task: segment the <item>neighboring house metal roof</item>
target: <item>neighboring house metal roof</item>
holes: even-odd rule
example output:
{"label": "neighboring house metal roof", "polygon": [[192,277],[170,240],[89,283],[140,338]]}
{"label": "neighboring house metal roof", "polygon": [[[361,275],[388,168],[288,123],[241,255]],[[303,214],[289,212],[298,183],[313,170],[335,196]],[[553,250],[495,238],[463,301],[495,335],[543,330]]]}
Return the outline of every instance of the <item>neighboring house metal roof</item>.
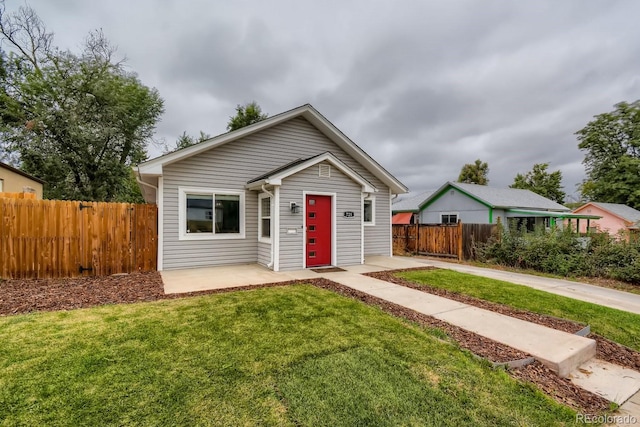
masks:
{"label": "neighboring house metal roof", "polygon": [[270,117],[266,119],[240,129],[216,136],[200,143],[153,159],[142,163],[138,165],[138,172],[142,175],[161,177],[164,172],[162,167],[252,134],[292,119],[298,117],[302,117],[308,121],[327,137],[367,169],[391,189],[393,193],[400,194],[408,192],[408,188],[378,163],[308,103],[293,109]]}
{"label": "neighboring house metal roof", "polygon": [[392,224],[397,225],[407,225],[411,224],[411,219],[414,214],[413,212],[401,212],[393,215],[392,220]]}
{"label": "neighboring house metal roof", "polygon": [[623,204],[613,203],[590,202],[576,209],[574,212],[583,210],[589,205],[596,206],[628,222],[635,223],[640,222],[640,211],[628,206]]}
{"label": "neighboring house metal roof", "polygon": [[435,192],[427,199],[420,204],[420,208],[426,207],[433,201],[438,198],[451,187],[455,188],[470,197],[492,208],[511,209],[521,208],[522,209],[567,212],[571,210],[562,205],[528,190],[508,188],[499,188],[482,185],[470,184],[454,182],[448,182]]}
{"label": "neighboring house metal roof", "polygon": [[1,167],[15,173],[42,184],[46,183],[45,182],[45,181],[41,179],[27,173],[11,166],[7,164],[0,162],[0,167]]}
{"label": "neighboring house metal roof", "polygon": [[419,206],[429,197],[437,190],[429,190],[416,194],[409,194],[402,196],[392,202],[392,212],[419,212]]}

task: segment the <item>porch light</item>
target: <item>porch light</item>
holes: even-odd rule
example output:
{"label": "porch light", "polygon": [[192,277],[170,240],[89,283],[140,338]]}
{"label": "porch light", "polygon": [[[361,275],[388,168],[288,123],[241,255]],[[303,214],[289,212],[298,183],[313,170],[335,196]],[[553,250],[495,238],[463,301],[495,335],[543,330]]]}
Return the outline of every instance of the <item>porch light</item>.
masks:
{"label": "porch light", "polygon": [[290,202],[290,209],[291,213],[295,214],[300,213],[300,208],[302,207],[294,202]]}

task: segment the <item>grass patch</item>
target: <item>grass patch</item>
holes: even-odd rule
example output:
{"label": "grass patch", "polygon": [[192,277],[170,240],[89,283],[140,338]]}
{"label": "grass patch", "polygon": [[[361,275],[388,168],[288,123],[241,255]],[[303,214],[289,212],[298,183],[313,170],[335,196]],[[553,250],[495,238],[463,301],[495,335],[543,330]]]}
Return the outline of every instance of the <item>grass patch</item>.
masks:
{"label": "grass patch", "polygon": [[423,329],[387,315],[380,310],[316,287],[301,285],[148,303],[107,306],[66,312],[41,313],[0,318],[0,424],[5,425],[355,425],[560,425],[574,422],[575,412],[559,405],[530,386],[524,385]]}
{"label": "grass patch", "polygon": [[640,352],[640,315],[635,314],[530,288],[526,286],[444,269],[429,270],[398,273],[398,276],[416,283],[443,289],[533,312],[576,321],[591,325],[592,331],[602,336],[636,350]]}

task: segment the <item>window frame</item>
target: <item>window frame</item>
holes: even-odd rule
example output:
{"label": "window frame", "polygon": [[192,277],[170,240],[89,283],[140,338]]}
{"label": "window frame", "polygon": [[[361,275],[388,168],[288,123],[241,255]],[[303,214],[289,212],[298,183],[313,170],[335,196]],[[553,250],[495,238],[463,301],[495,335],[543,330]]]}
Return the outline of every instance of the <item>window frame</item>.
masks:
{"label": "window frame", "polygon": [[[376,205],[375,196],[368,196],[363,198],[362,209],[362,221],[365,227],[366,226],[375,226],[376,212]],[[371,203],[371,221],[367,221],[366,222],[364,213],[365,211],[365,203],[368,201],[372,202]]]}
{"label": "window frame", "polygon": [[[460,219],[459,212],[440,212],[440,224],[447,225],[451,225],[456,224],[458,223]],[[448,216],[449,218],[454,215],[456,216],[456,221],[454,222],[444,222],[443,219],[444,216]]]}
{"label": "window frame", "polygon": [[[245,239],[245,212],[246,208],[245,197],[245,192],[237,190],[215,188],[203,187],[179,187],[178,190],[179,195],[178,199],[178,218],[179,240],[226,240]],[[186,233],[187,217],[187,194],[211,195],[213,203],[212,222],[213,222],[212,233]],[[215,228],[215,197],[225,195],[239,196],[239,233],[216,233]]]}
{"label": "window frame", "polygon": [[[273,216],[274,208],[273,197],[266,193],[262,193],[258,195],[258,242],[272,244],[273,224]],[[267,218],[263,216],[263,211],[262,204],[264,199],[270,199],[270,214]],[[270,233],[269,237],[263,237],[263,220],[269,219],[270,225]]]}

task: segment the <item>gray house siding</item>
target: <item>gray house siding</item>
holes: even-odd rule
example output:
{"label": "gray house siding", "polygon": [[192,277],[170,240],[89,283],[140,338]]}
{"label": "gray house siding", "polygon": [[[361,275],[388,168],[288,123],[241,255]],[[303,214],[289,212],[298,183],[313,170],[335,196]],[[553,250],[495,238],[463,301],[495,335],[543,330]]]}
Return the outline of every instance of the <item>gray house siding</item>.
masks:
{"label": "gray house siding", "polygon": [[424,224],[435,223],[441,223],[441,213],[458,213],[458,218],[464,223],[470,223],[485,224],[489,223],[489,208],[485,205],[454,189],[448,189],[445,193],[420,212],[420,222]]}
{"label": "gray house siding", "polygon": [[[245,238],[233,240],[179,240],[178,207],[178,187],[204,187],[243,191],[247,181],[297,159],[311,157],[328,151],[370,182],[379,190],[376,196],[376,227],[367,227],[365,234],[365,252],[371,254],[390,254],[389,232],[388,188],[360,164],[303,118],[299,117],[287,122],[166,166],[163,170],[163,201],[164,205],[163,232],[163,269],[171,269],[259,262],[264,263],[265,255],[270,256],[262,247],[258,251],[257,230],[257,192],[246,191]],[[388,208],[384,214],[385,202]],[[329,187],[322,191],[332,191]]]}
{"label": "gray house siding", "polygon": [[391,227],[390,202],[390,195],[388,189],[385,191],[380,191],[374,195],[375,199],[375,226],[364,226],[364,252],[365,256],[382,255],[387,256],[391,255],[390,249]]}
{"label": "gray house siding", "polygon": [[[336,255],[337,265],[352,265],[361,263],[361,198],[362,190],[361,186],[332,166],[330,178],[320,178],[318,172],[318,165],[314,165],[288,178],[284,179],[280,192],[280,270],[292,270],[304,268],[303,252],[304,236],[304,220],[303,213],[291,213],[290,203],[294,202],[300,206],[304,206],[304,193],[336,193],[336,219],[337,251]],[[355,217],[346,218],[341,214],[345,211],[354,211]],[[289,234],[288,230],[297,230],[296,234]]]}
{"label": "gray house siding", "polygon": [[271,247],[272,245],[270,243],[258,242],[258,263],[262,265],[267,266],[271,261]]}

